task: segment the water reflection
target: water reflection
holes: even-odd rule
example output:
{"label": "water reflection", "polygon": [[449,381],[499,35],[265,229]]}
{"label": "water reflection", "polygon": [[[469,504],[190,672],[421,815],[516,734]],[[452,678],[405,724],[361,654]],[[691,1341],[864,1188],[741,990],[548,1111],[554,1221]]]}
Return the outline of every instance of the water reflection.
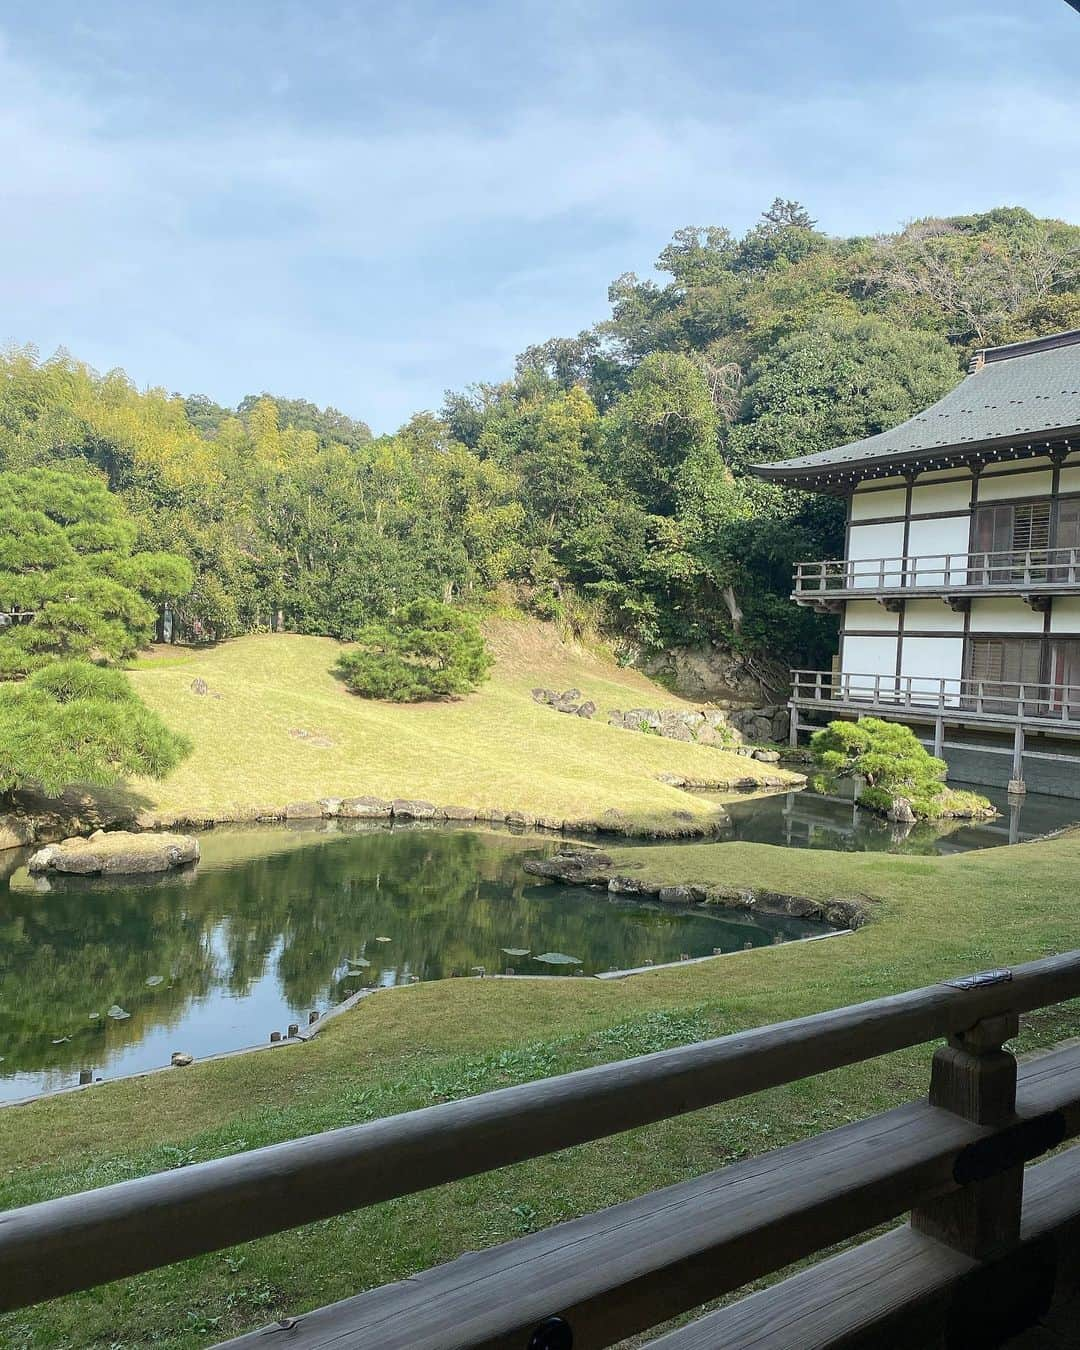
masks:
{"label": "water reflection", "polygon": [[[467,974],[476,967],[533,974],[592,973],[782,941],[820,930],[802,920],[765,918],[695,907],[683,909],[590,891],[542,885],[520,870],[523,857],[552,850],[555,841],[470,831],[408,829],[339,831],[216,830],[203,838],[203,863],[184,873],[119,885],[115,878],[37,881],[18,869],[0,889],[0,1099],[77,1082],[80,1069],[110,1076],[165,1064],[175,1049],[200,1056],[258,1043],[368,984],[390,985]],[[577,967],[539,965],[534,957],[548,951],[578,957]],[[524,949],[530,956],[507,956],[502,948]],[[110,1007],[130,1016],[109,1017]]]}
{"label": "water reflection", "polygon": [[731,822],[724,838],[796,847],[849,851],[880,851],[941,855],[1023,842],[1075,823],[1080,817],[1080,801],[1036,794],[1010,798],[1003,790],[958,783],[953,786],[969,787],[989,798],[1000,814],[987,822],[953,820],[903,825],[891,823],[856,806],[852,782],[839,781],[826,793],[803,791],[742,800],[722,799]]}

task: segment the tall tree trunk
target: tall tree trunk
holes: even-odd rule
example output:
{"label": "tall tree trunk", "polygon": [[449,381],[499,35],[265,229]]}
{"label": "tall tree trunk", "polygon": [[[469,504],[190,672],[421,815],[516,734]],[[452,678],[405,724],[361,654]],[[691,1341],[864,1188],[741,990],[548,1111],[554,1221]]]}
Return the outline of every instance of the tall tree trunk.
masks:
{"label": "tall tree trunk", "polygon": [[722,588],[722,596],[730,614],[734,635],[740,635],[742,626],[743,613],[740,607],[733,587],[729,584]]}

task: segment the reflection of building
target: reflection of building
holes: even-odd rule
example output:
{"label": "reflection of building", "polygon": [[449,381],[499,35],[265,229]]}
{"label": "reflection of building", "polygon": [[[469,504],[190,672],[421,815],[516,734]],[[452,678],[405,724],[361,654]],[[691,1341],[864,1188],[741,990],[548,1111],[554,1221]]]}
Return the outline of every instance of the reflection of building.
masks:
{"label": "reflection of building", "polygon": [[798,564],[792,599],[841,617],[840,652],[834,671],[798,671],[793,674],[792,738],[806,722],[867,713],[912,723],[938,751],[946,750],[956,776],[983,783],[1027,780],[1032,789],[1080,797],[1080,330],[979,352],[959,386],[921,414],[884,433],[835,449],[754,468],[763,479],[846,497],[848,505],[845,558]]}

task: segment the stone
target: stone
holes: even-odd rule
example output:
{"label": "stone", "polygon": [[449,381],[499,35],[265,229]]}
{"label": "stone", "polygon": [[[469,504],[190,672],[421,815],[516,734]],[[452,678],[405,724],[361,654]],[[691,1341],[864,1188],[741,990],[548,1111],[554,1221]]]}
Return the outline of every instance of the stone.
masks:
{"label": "stone", "polygon": [[298,801],[287,804],[285,808],[285,820],[297,820],[320,819],[323,814],[321,803],[317,801]]}
{"label": "stone", "polygon": [[115,831],[107,833],[99,831],[89,838],[73,837],[56,844],[51,844],[32,855],[28,863],[30,873],[55,872],[78,875],[109,874],[131,874],[160,872],[197,862],[200,854],[198,841],[191,836],[169,833]]}
{"label": "stone", "polygon": [[686,904],[692,903],[693,899],[691,888],[683,885],[661,887],[658,893],[659,898],[662,902]]}
{"label": "stone", "polygon": [[342,799],[338,798],[323,798],[318,800],[323,818],[335,818],[339,816],[341,811]]}
{"label": "stone", "polygon": [[535,823],[535,818],[530,814],[516,811],[512,811],[505,814],[505,821],[506,825],[512,828],[524,829],[532,827]]}
{"label": "stone", "polygon": [[436,818],[451,821],[471,822],[476,820],[477,814],[475,808],[450,805],[436,808]]}
{"label": "stone", "polygon": [[36,841],[37,836],[34,822],[30,819],[9,814],[0,816],[0,851],[31,845]]}
{"label": "stone", "polygon": [[576,709],[576,716],[584,718],[592,718],[595,714],[597,710],[597,705],[591,700],[587,700]]}
{"label": "stone", "polygon": [[676,647],[652,657],[641,665],[646,674],[664,677],[668,686],[684,697],[695,700],[713,699],[753,704],[765,703],[772,692],[752,674],[743,658],[722,647],[711,644],[703,644],[693,647]]}
{"label": "stone", "polygon": [[742,791],[751,791],[755,790],[759,787],[759,783],[757,779],[752,777],[743,777],[734,780],[731,785],[735,790]]}
{"label": "stone", "polygon": [[635,708],[626,711],[624,715],[624,722],[628,729],[639,730],[644,728],[659,730],[661,726],[661,713],[655,709]]}
{"label": "stone", "polygon": [[553,690],[543,688],[535,688],[531,690],[531,697],[538,703],[548,705],[553,704],[558,696]]}
{"label": "stone", "polygon": [[727,742],[724,734],[713,725],[705,723],[698,730],[695,738],[698,744],[718,748],[722,748]]}
{"label": "stone", "polygon": [[910,800],[899,796],[892,799],[886,814],[886,818],[891,821],[904,824],[913,824],[916,818],[913,813]]}
{"label": "stone", "polygon": [[752,757],[756,760],[765,763],[774,764],[779,763],[781,757],[779,753],[772,750],[759,748],[754,750]]}
{"label": "stone", "polygon": [[685,777],[675,773],[665,771],[657,774],[656,779],[663,784],[677,788],[684,788],[688,785]]}
{"label": "stone", "polygon": [[435,805],[428,801],[412,799],[394,799],[391,805],[393,817],[397,818],[419,820],[435,818],[436,809]]}
{"label": "stone", "polygon": [[682,742],[693,742],[695,739],[693,731],[682,721],[673,721],[661,727],[661,734],[664,738]]}
{"label": "stone", "polygon": [[173,1067],[186,1067],[190,1065],[194,1062],[194,1057],[191,1053],[178,1051],[172,1053],[170,1062]]}
{"label": "stone", "polygon": [[206,696],[209,692],[209,687],[207,681],[201,677],[196,677],[191,683],[190,688],[192,693],[201,696]]}
{"label": "stone", "polygon": [[361,819],[370,819],[389,818],[392,813],[392,807],[390,802],[374,796],[361,796],[342,800],[339,814],[342,818]]}

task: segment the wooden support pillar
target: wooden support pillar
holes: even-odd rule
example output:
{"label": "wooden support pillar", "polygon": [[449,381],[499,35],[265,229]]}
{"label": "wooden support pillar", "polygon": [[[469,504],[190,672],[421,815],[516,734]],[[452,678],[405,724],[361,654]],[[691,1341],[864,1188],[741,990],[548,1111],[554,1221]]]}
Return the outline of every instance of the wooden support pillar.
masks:
{"label": "wooden support pillar", "polygon": [[1025,736],[1023,724],[1018,722],[1015,729],[1011,778],[1008,785],[1008,792],[1013,793],[1022,793],[1026,791],[1023,778],[1023,757],[1025,745]]}
{"label": "wooden support pillar", "polygon": [[[1018,1015],[1006,1014],[982,1020],[966,1031],[954,1034],[934,1055],[929,1099],[931,1105],[950,1111],[977,1124],[1000,1126],[1015,1118],[1017,1067],[1015,1057],[1003,1048],[1004,1041],[1018,1034]],[[915,1229],[975,1258],[984,1260],[1008,1250],[1019,1238],[1023,1185],[1023,1162],[1005,1166],[985,1178],[968,1182],[958,1190],[916,1208],[910,1221]]]}
{"label": "wooden support pillar", "polygon": [[934,741],[934,746],[933,753],[935,757],[942,758],[944,731],[944,723],[942,715],[938,715],[935,720]]}
{"label": "wooden support pillar", "polygon": [[792,702],[789,706],[790,711],[789,728],[789,747],[795,750],[798,746],[799,724],[798,707]]}

